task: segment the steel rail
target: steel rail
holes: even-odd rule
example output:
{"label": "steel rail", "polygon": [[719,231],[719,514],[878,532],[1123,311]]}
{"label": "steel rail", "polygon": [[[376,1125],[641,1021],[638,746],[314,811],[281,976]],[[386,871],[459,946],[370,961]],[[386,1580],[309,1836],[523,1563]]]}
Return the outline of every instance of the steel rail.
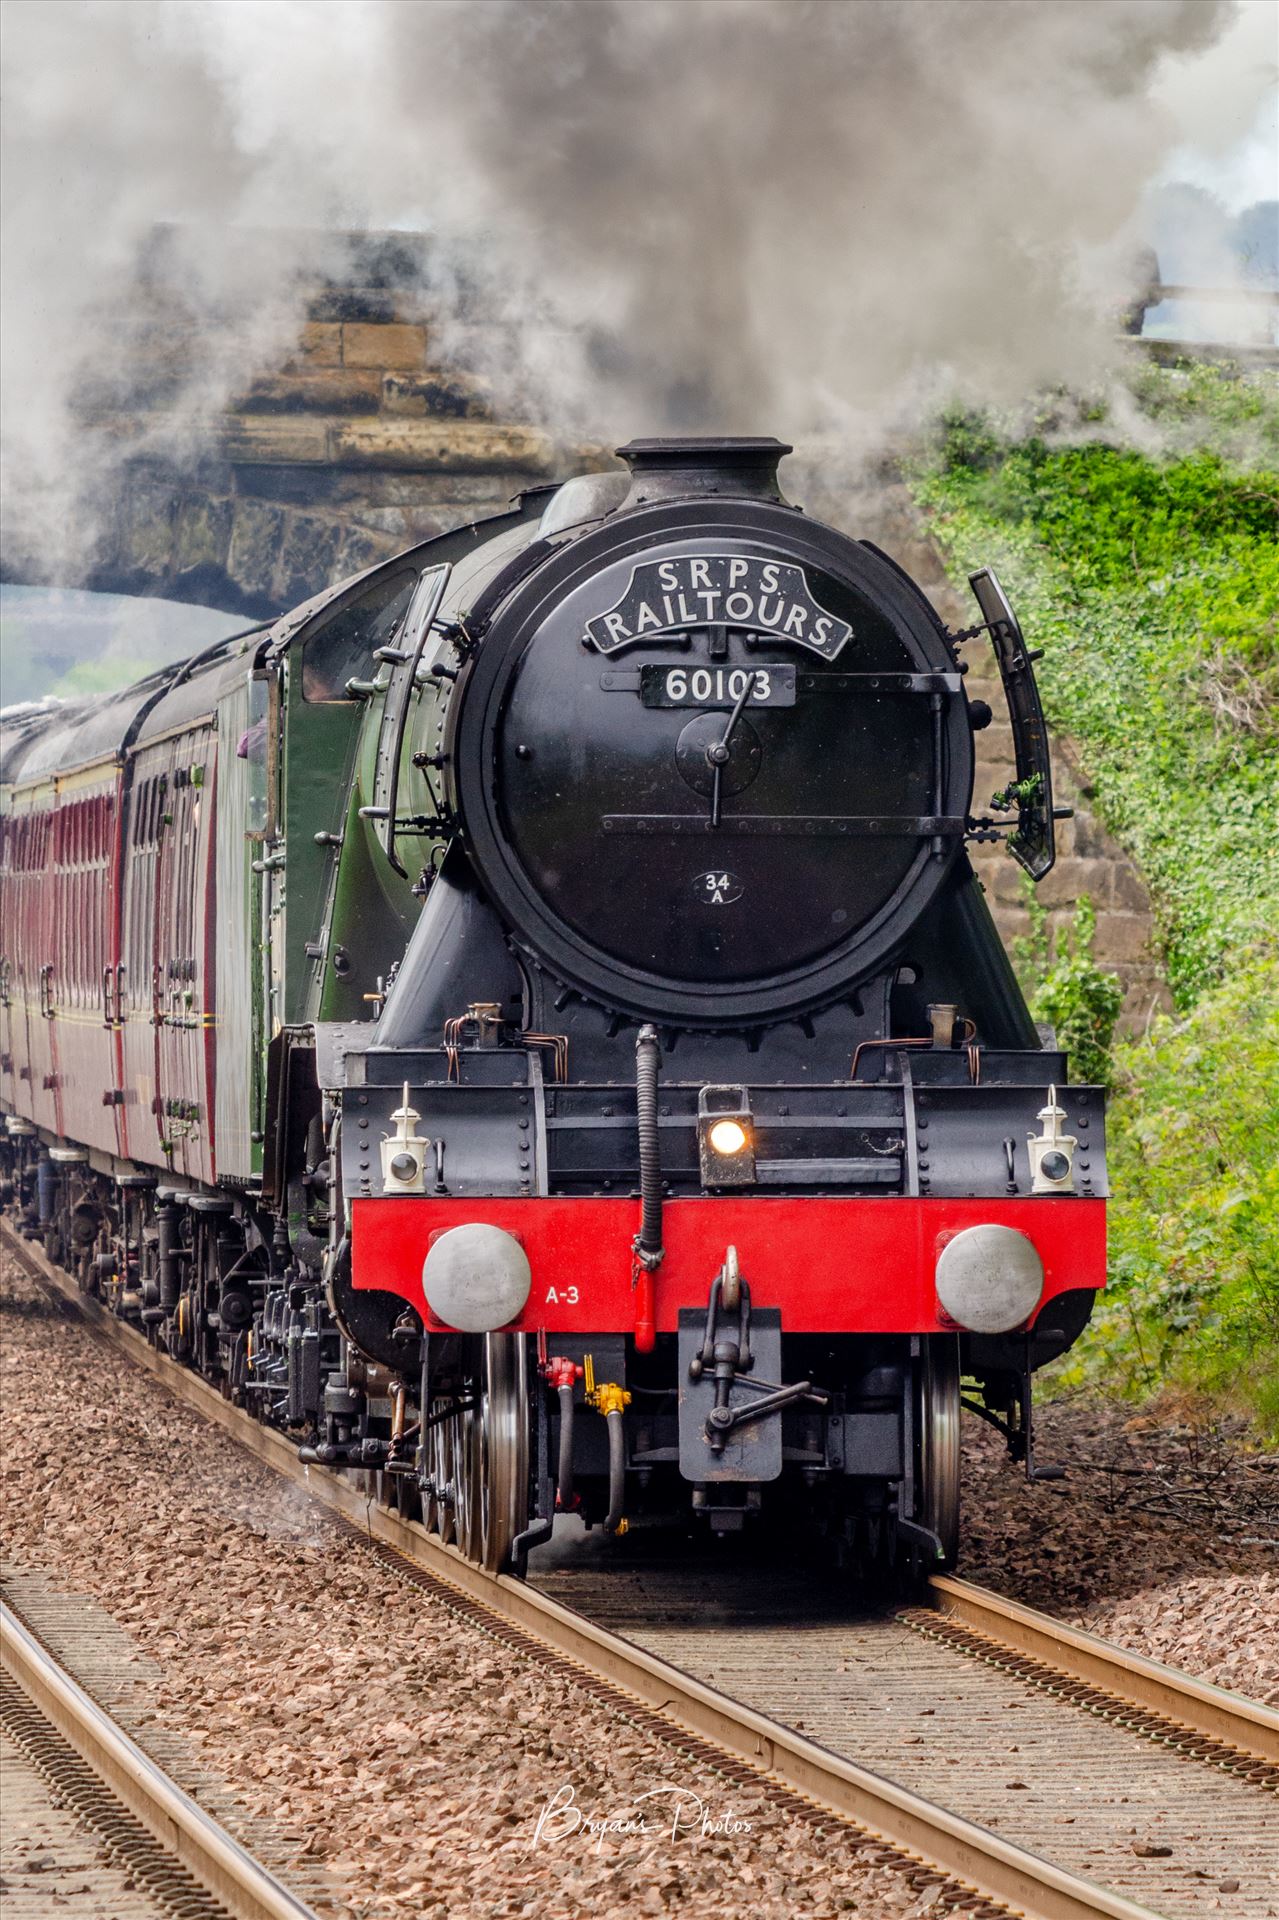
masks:
{"label": "steel rail", "polygon": [[114,1797],[234,1920],[315,1920],[314,1911],[291,1893],[160,1769],[56,1661],[7,1605],[0,1603],[0,1665],[37,1711],[106,1786]]}
{"label": "steel rail", "polygon": [[762,1779],[802,1796],[1032,1920],[1157,1920],[1149,1909],[1032,1853],[772,1720],[509,1575],[491,1575],[414,1522],[382,1507],[342,1476],[298,1462],[295,1444],[234,1406],[202,1378],[159,1352],[17,1235],[9,1221],[0,1218],[0,1239],[47,1291],[76,1310],[89,1326],[159,1380],[172,1396],[217,1424],[271,1468],[307,1488],[326,1507],[460,1595],[574,1664],[644,1703],[645,1707],[761,1771]]}
{"label": "steel rail", "polygon": [[953,1576],[933,1575],[929,1583],[934,1607],[943,1618],[961,1623],[982,1637],[1113,1696],[1274,1767],[1279,1764],[1279,1711],[1239,1694],[1235,1694],[1075,1628],[1020,1603]]}

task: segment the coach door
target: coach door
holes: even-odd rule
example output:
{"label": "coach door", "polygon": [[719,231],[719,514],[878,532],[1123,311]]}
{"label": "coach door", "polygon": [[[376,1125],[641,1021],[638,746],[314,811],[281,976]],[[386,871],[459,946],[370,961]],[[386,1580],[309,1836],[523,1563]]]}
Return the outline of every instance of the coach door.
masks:
{"label": "coach door", "polygon": [[115,840],[119,777],[115,760],[60,779],[48,889],[54,918],[52,947],[57,969],[53,979],[54,1022],[61,1129],[70,1139],[114,1153],[123,1152],[123,1118],[116,1005],[115,898]]}
{"label": "coach door", "polygon": [[63,980],[57,954],[56,896],[53,878],[56,823],[56,792],[49,787],[46,804],[31,812],[31,864],[26,874],[25,915],[30,937],[23,989],[27,1010],[32,1114],[37,1123],[62,1136],[64,1119],[59,1068],[58,1022]]}
{"label": "coach door", "polygon": [[5,1003],[6,1047],[12,1062],[4,1085],[16,1112],[60,1134],[61,1116],[57,1090],[53,946],[53,903],[49,872],[53,841],[53,788],[49,786],[15,795],[6,824],[4,926],[5,953],[0,998]]}
{"label": "coach door", "polygon": [[208,724],[184,733],[176,742],[168,773],[167,801],[158,846],[154,991],[157,1035],[157,1094],[168,1163],[173,1171],[201,1181],[213,1179],[211,1102],[214,1095],[212,1041],[213,999],[212,932],[207,913],[211,876],[214,732]]}
{"label": "coach door", "polygon": [[159,989],[156,914],[159,849],[168,803],[169,781],[168,757],[162,747],[137,754],[130,769],[121,878],[122,898],[119,971],[117,977],[117,1013],[120,1025],[127,1153],[152,1165],[164,1164],[161,1148],[164,1132],[158,1108]]}

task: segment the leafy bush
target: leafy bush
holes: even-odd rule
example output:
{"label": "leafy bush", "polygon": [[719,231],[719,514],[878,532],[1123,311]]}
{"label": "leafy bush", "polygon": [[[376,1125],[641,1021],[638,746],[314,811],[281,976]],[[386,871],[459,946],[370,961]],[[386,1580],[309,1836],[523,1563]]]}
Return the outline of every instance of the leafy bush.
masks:
{"label": "leafy bush", "polygon": [[1036,1014],[1053,1020],[1076,1059],[1111,1075],[1111,1276],[1091,1329],[1065,1363],[1067,1374],[1143,1393],[1169,1381],[1243,1403],[1267,1435],[1279,1434],[1279,830],[1279,380],[1238,381],[1204,368],[1143,371],[1133,386],[1138,432],[1164,449],[1152,456],[1106,443],[1104,410],[1081,443],[1082,410],[1055,398],[1047,408],[1076,444],[1002,437],[987,420],[952,418],[935,457],[912,478],[955,573],[993,563],[1044,660],[1038,672],[1050,721],[1073,738],[1101,817],[1135,858],[1149,886],[1177,1013],[1106,1055],[1114,993],[1091,957],[1091,908],[1082,906],[1064,950],[1049,956],[1040,915],[1019,957]]}
{"label": "leafy bush", "polygon": [[1097,915],[1088,894],[1079,898],[1068,934],[1058,942],[1055,957],[1050,950],[1046,913],[1034,897],[1032,884],[1027,881],[1032,928],[1031,936],[1013,943],[1033,1017],[1053,1025],[1059,1045],[1067,1052],[1072,1080],[1109,1087],[1112,1082],[1111,1043],[1123,1000],[1123,989],[1116,975],[1101,968],[1093,956]]}
{"label": "leafy bush", "polygon": [[1098,444],[1055,448],[1038,439],[1009,446],[996,461],[971,422],[952,423],[938,459],[915,477],[917,495],[932,515],[934,532],[957,571],[993,563],[1035,642],[1047,650],[1039,675],[1050,721],[1077,741],[1104,821],[1135,857],[1151,890],[1174,999],[1182,1010],[1220,980],[1232,954],[1267,938],[1279,914],[1279,628],[1279,468],[1235,474],[1212,452],[1161,460]]}
{"label": "leafy bush", "polygon": [[1166,1383],[1209,1394],[1252,1413],[1262,1434],[1279,1440],[1279,960],[1257,954],[1183,1019],[1158,1019],[1146,1036],[1116,1049],[1109,1154],[1114,1201],[1110,1210],[1110,1278],[1088,1334],[1067,1362],[1067,1379],[1100,1379],[1137,1395]]}
{"label": "leafy bush", "polygon": [[1249,376],[1236,366],[1204,361],[1187,361],[1171,368],[1152,365],[1138,367],[1131,376],[1132,395],[1141,415],[1155,427],[1166,451],[1183,453],[1207,447],[1237,467],[1249,471],[1279,464],[1279,409],[1275,403],[1273,374],[1264,369]]}

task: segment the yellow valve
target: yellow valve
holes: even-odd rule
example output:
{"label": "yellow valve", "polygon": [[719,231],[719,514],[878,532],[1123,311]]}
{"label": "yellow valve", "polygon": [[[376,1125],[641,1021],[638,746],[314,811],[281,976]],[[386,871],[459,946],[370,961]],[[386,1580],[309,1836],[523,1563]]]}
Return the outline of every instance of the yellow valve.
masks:
{"label": "yellow valve", "polygon": [[622,1412],[631,1402],[632,1395],[616,1383],[603,1383],[587,1395],[588,1400],[600,1413],[606,1416],[613,1412]]}

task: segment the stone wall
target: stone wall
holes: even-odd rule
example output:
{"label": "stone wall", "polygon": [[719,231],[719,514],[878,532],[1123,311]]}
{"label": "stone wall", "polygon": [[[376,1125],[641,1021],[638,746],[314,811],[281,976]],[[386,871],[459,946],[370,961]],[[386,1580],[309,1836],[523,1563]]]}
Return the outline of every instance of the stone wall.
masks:
{"label": "stone wall", "polygon": [[[324,418],[245,414],[230,416],[216,452],[191,473],[145,455],[130,462],[87,583],[100,590],[157,595],[265,618],[421,539],[498,511],[517,491],[545,482],[559,464],[539,434],[459,421],[384,423],[376,417],[337,426]],[[358,453],[351,443],[357,428],[369,430]]]}
{"label": "stone wall", "polygon": [[[1053,738],[1054,802],[1075,808],[1074,818],[1057,824],[1057,862],[1051,873],[1032,890],[1022,870],[1001,845],[974,846],[971,853],[1005,943],[1030,935],[1029,889],[1047,911],[1049,937],[1056,942],[1069,927],[1078,898],[1087,893],[1097,912],[1096,958],[1124,984],[1122,1031],[1141,1031],[1154,1008],[1167,1010],[1172,1005],[1158,960],[1149,894],[1134,864],[1100,822],[1070,741]],[[857,494],[852,508],[836,514],[849,531],[880,546],[916,579],[950,629],[960,630],[981,617],[966,587],[961,594],[949,580],[939,553],[906,487],[889,474],[880,486]],[[1012,733],[992,649],[975,641],[964,650],[970,668],[965,683],[969,697],[986,699],[995,714],[991,726],[978,734],[974,812],[984,811],[993,793],[1015,775]]]}
{"label": "stone wall", "polygon": [[449,326],[449,363],[436,348],[439,329],[418,280],[425,263],[406,238],[388,246],[375,235],[368,245],[372,283],[319,290],[290,358],[254,379],[200,438],[203,450],[196,463],[189,458],[190,428],[179,403],[204,347],[190,314],[167,286],[119,330],[109,381],[81,397],[85,435],[109,441],[121,476],[87,584],[103,590],[160,595],[260,617],[285,609],[323,587],[413,543],[499,510],[518,492],[599,459],[598,449],[560,447],[544,431],[496,417],[483,379],[458,367],[470,337],[490,354],[495,344],[487,329]]}

